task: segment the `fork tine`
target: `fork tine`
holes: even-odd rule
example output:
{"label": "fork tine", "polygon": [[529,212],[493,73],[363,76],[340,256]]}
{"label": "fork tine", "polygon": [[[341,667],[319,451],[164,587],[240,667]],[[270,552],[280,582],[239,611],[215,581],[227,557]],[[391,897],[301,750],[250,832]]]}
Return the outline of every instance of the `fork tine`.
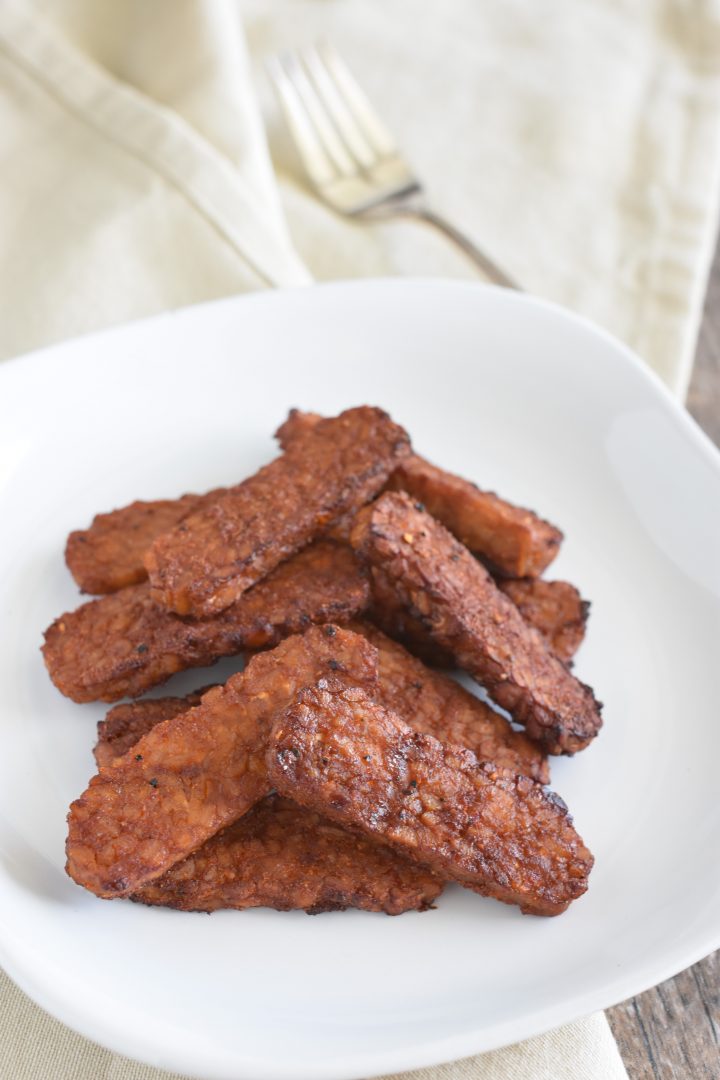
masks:
{"label": "fork tine", "polygon": [[291,53],[284,58],[285,70],[301,100],[318,137],[326,153],[335,166],[337,172],[344,176],[351,176],[357,173],[357,165],[335,128],[321,97],[311,82],[297,54]]}
{"label": "fork tine", "polygon": [[311,180],[318,185],[324,185],[336,179],[336,171],[319,138],[295,87],[278,57],[270,57],[266,62],[266,69],[272,81],[294,140]]}
{"label": "fork tine", "polygon": [[301,54],[303,62],[338,131],[351,152],[363,167],[370,169],[377,163],[377,154],[359,127],[343,95],[342,91],[334,79],[316,46],[306,50]]}
{"label": "fork tine", "polygon": [[382,122],[365,94],[335,49],[327,41],[320,41],[316,47],[317,53],[338,88],[347,107],[352,113],[356,123],[362,130],[365,136],[377,153],[384,156],[398,154],[398,148],[392,135]]}

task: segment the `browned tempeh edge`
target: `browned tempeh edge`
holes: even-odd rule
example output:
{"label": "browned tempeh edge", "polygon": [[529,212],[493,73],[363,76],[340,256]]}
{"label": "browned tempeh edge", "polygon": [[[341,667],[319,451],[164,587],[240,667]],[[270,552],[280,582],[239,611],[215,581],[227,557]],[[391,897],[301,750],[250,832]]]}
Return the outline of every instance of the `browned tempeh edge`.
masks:
{"label": "browned tempeh edge", "polygon": [[[413,453],[402,460],[388,480],[387,489],[404,491],[422,502],[428,511],[441,522],[477,556],[487,563],[490,569],[503,576],[522,578],[540,576],[557,555],[563,538],[562,532],[530,510],[513,505],[492,492],[483,491],[473,483],[439,468]],[[319,415],[293,409],[275,434],[282,448],[287,449],[313,431],[322,420]]]}
{"label": "browned tempeh edge", "polygon": [[[547,783],[549,779],[547,759],[539,746],[521,732],[515,731],[505,719],[446,675],[430,669],[369,623],[353,622],[347,628],[365,636],[378,651],[378,701],[399,716],[415,730],[433,735],[441,741],[453,743],[472,750],[481,760],[492,760],[498,765],[529,776],[541,783]],[[181,698],[171,697],[146,700],[115,706],[98,725],[98,741],[94,752],[98,766],[105,766],[126,752],[143,736],[159,723],[198,704],[206,689]]]}
{"label": "browned tempeh edge", "polygon": [[206,842],[199,850],[129,897],[136,902],[186,911],[244,910],[255,907],[269,907],[280,911],[303,910],[311,915],[350,908],[393,915],[430,909],[444,887],[444,881],[424,867],[387,845],[356,832],[350,832],[317,813],[273,793],[257,803],[242,818]]}
{"label": "browned tempeh edge", "polygon": [[389,637],[399,642],[413,655],[430,667],[450,670],[457,666],[451,653],[439,645],[430,635],[421,620],[414,617],[397,597],[393,586],[378,568],[373,567],[370,574],[371,590],[371,604],[366,617]]}
{"label": "browned tempeh edge", "polygon": [[529,579],[503,579],[496,581],[500,590],[514,602],[525,621],[540,632],[552,650],[563,662],[570,665],[584,638],[591,604],[582,598],[577,588],[565,581],[549,581]]}
{"label": "browned tempeh edge", "polygon": [[93,753],[98,769],[107,766],[115,759],[124,755],[146,734],[160,723],[186,712],[200,704],[202,696],[218,684],[212,684],[189,693],[183,697],[171,696],[137,701],[115,705],[97,725],[97,740]]}
{"label": "browned tempeh edge", "polygon": [[[143,559],[154,540],[197,510],[210,505],[228,490],[220,488],[202,495],[189,494],[174,500],[138,501],[114,511],[96,515],[90,527],[70,533],[66,547],[66,563],[83,593],[106,594],[147,579],[147,572]],[[514,563],[505,559],[499,572],[516,576],[533,572],[537,574],[550,563],[560,541],[560,532],[533,515],[529,526],[524,516],[532,513],[515,507],[490,493],[480,492],[469,482],[442,472],[456,498],[454,484],[470,501],[468,513],[473,513],[477,502],[480,516],[486,506],[495,512],[498,505],[508,508],[500,525],[512,529],[514,516],[520,515],[519,536],[534,528],[538,531],[535,547],[529,557],[531,569],[524,568],[521,560]],[[276,433],[282,448],[287,449],[291,441],[312,428],[322,418],[316,414],[292,410]],[[327,529],[326,534],[332,538],[346,540],[349,530],[349,520],[341,520]],[[395,487],[405,485],[416,498],[421,496],[412,489],[412,470],[398,480],[391,481]],[[413,455],[418,477],[426,466],[435,474],[441,471]],[[475,550],[476,554],[492,561],[491,556],[479,548],[496,547],[490,539]],[[441,509],[436,506],[433,515],[443,520]],[[445,520],[445,524],[453,531],[453,520]]]}
{"label": "browned tempeh edge", "polygon": [[358,513],[351,540],[357,551],[373,565],[380,567],[411,614],[420,619],[440,646],[451,651],[459,666],[473,675],[502,707],[551,753],[573,753],[587,746],[601,728],[600,707],[590,688],[580,683],[550,651],[539,633],[525,623],[514,604],[498,590],[489,574],[460,542],[404,493],[387,493]]}
{"label": "browned tempeh edge", "polygon": [[364,610],[370,597],[366,575],[349,547],[328,541],[317,541],[280,565],[221,614],[210,620],[184,620],[156,604],[146,582],[87,603],[57,619],[46,632],[43,653],[48,672],[58,690],[76,701],[115,701],[125,696],[136,696],[161,683],[178,671],[211,664],[222,657],[272,646],[288,634],[300,632],[312,624],[326,622],[344,623]]}
{"label": "browned tempeh edge", "polygon": [[[302,909],[311,914],[351,907],[395,915],[411,910],[426,911],[441,892],[444,883],[432,873],[383,844],[346,831],[317,814],[276,795],[269,795],[231,826],[211,838],[195,852],[131,896],[133,900],[149,905],[207,912],[224,908],[243,909],[261,906],[284,910]],[[197,705],[210,687],[179,698],[152,699],[114,707],[98,726],[98,741],[94,753],[99,766],[107,765],[121,752],[128,752],[152,727]]]}
{"label": "browned tempeh edge", "polygon": [[89,528],[71,532],[66,543],[65,556],[66,564],[82,592],[90,594],[106,594],[146,580],[147,574],[143,561],[146,551],[156,537],[178,524],[192,512],[212,503],[224,493],[225,489],[219,488],[202,495],[186,494],[179,498],[148,501],[137,501],[111,512],[96,515]]}
{"label": "browned tempeh edge", "polygon": [[446,876],[475,891],[521,907],[524,913],[556,916],[585,891],[593,858],[574,829],[563,800],[528,778],[477,760],[473,753],[414,731],[398,717],[372,700],[363,689],[320,686],[304,689],[274,724],[268,754],[268,772],[278,791],[342,824],[389,843]]}
{"label": "browned tempeh edge", "polygon": [[254,657],[243,672],[207,693],[197,707],[157,725],[130,750],[94,776],[84,794],[72,804],[68,817],[67,872],[79,884],[102,897],[125,896],[157,877],[237,819],[270,791],[265,764],[265,748],[271,719],[294,698],[300,688],[324,678],[365,685],[374,690],[377,682],[377,650],[361,636],[327,624],[287,639],[274,649]]}
{"label": "browned tempeh edge", "polygon": [[[265,864],[255,855],[254,873],[265,883],[254,885],[239,873],[246,854],[246,833],[239,821],[234,832],[227,831],[207,843],[195,857],[195,863],[185,860],[169,870],[155,883],[139,891],[134,898],[149,903],[208,910],[223,906],[244,907],[258,905],[322,908],[356,906],[393,913],[425,906],[439,893],[439,886],[377,853],[365,853],[365,864],[374,869],[374,877],[359,875],[350,893],[333,892],[325,882],[315,881],[316,893],[311,892],[312,881],[303,890],[293,877],[284,893],[280,885],[274,891],[263,874]],[[484,758],[547,782],[547,764],[540,750],[521,733],[513,731],[505,720],[446,676],[429,670],[399,645],[368,624],[352,624],[378,648],[380,682],[377,691],[381,703],[393,709],[417,730],[427,731],[443,741],[457,742]],[[180,698],[152,699],[116,706],[98,726],[99,740],[94,752],[99,766],[109,765],[119,754],[127,752],[156,725],[197,705],[205,689]],[[297,845],[305,834],[302,857],[314,866],[320,853],[314,849],[308,823],[300,820],[296,833],[286,821],[286,837]],[[211,872],[214,859],[226,867],[227,886],[206,882],[203,889],[202,874]],[[381,897],[376,882],[390,875],[400,876],[401,885]],[[281,828],[262,815],[262,825],[253,825],[254,834]],[[283,863],[283,876],[302,870]],[[333,847],[325,850],[326,858],[333,854]],[[237,876],[231,872],[234,865],[238,868]],[[214,846],[203,855],[208,844]]]}
{"label": "browned tempeh edge", "polygon": [[336,519],[364,504],[379,491],[398,462],[411,451],[407,434],[380,409],[363,405],[317,424],[317,428],[264,468],[199,512],[192,513],[176,528],[156,538],[145,557],[154,599],[179,614],[207,618],[225,609],[282,561],[316,538]]}
{"label": "browned tempeh edge", "polygon": [[[506,560],[498,576],[498,587],[517,604],[524,618],[541,632],[561,660],[569,663],[583,640],[589,607],[575,587],[565,582],[544,582],[535,577],[502,578],[511,571]],[[493,563],[486,543],[472,549],[472,527],[459,527],[451,506],[469,499],[469,514],[483,515],[489,512],[485,497],[497,501],[497,496],[480,491],[471,483],[443,472],[415,454],[403,461],[387,483],[390,490],[405,490],[412,496],[421,500],[426,509],[460,539],[475,554]],[[446,666],[450,656],[429,639],[422,625],[393,600],[392,592],[379,585],[375,590],[375,604],[372,617],[386,633],[399,639],[424,660],[437,666]],[[528,511],[503,503],[510,509],[505,518],[497,523],[498,530],[514,528],[513,513],[523,519],[522,530],[536,529],[536,556],[528,556],[533,567],[525,573],[541,573],[551,561],[543,562],[549,549],[557,553],[562,533],[538,518],[528,526],[526,516],[537,517]],[[322,416],[293,409],[275,434],[284,449],[316,427]],[[428,497],[428,484],[431,480],[438,484],[447,484],[448,498],[440,502]],[[345,519],[334,527],[339,539],[349,540],[353,520]],[[514,569],[519,573],[525,564],[518,562]],[[494,531],[489,542],[494,545]],[[492,514],[497,505],[492,502]]]}
{"label": "browned tempeh edge", "polygon": [[[246,595],[259,600],[261,582],[236,603],[214,620],[200,620],[190,624],[201,627],[205,635],[209,624],[218,627],[220,643],[217,648],[209,644],[203,649],[202,633],[189,661],[184,647],[178,651],[177,642],[160,642],[159,656],[146,654],[144,658],[123,656],[118,680],[104,663],[105,678],[82,679],[83,686],[74,691],[71,686],[58,687],[76,700],[94,700],[93,695],[106,700],[116,699],[124,694],[137,694],[162,681],[175,671],[212,662],[218,657],[238,650],[237,639],[245,636],[241,628],[236,635],[231,627]],[[500,579],[496,580],[499,588],[516,603],[524,619],[540,631],[561,660],[569,664],[583,640],[590,606],[570,583],[537,579]],[[400,641],[424,661],[438,667],[452,666],[452,657],[430,638],[421,621],[414,619],[398,600],[379,569],[374,569],[372,579],[374,584],[371,617],[386,633]],[[129,585],[125,600],[107,601],[98,611],[114,611],[117,604],[122,612],[132,597],[139,606],[148,591],[148,586],[134,589]],[[353,516],[347,516],[325,533],[347,543],[353,522]],[[259,634],[249,630],[246,647],[265,647],[274,640],[270,633],[264,640],[255,640]],[[341,601],[333,610],[325,610],[325,618],[338,622],[344,622]],[[164,625],[169,628],[182,626],[178,616],[167,613]],[[109,681],[112,698],[97,688],[100,683]],[[68,615],[62,615],[52,626],[71,625]],[[266,578],[269,588],[275,584],[274,572]],[[300,628],[289,622],[287,633]],[[260,639],[264,627],[257,623]],[[151,673],[157,668],[160,674],[157,678]],[[290,566],[293,558],[280,566]],[[265,628],[272,620],[264,620]],[[88,667],[85,656],[83,670]]]}
{"label": "browned tempeh edge", "polygon": [[[497,587],[515,603],[524,620],[540,632],[554,653],[566,664],[570,664],[584,637],[590,605],[580,597],[578,590],[568,583],[560,581],[547,582],[542,579],[496,579]],[[431,666],[448,668],[454,666],[452,655],[433,640],[420,618],[414,617],[398,598],[393,586],[379,566],[371,570],[371,603],[368,616],[389,636],[401,642],[414,654]]]}
{"label": "browned tempeh edge", "polygon": [[[566,662],[570,661],[583,639],[589,607],[572,585],[564,582],[546,582],[541,579],[501,579],[497,584],[518,606],[524,618],[542,632],[557,655]],[[94,566],[96,584],[102,577],[102,586],[91,587],[88,568],[85,578],[74,574],[86,592],[110,593],[124,585],[132,590],[132,582],[142,583],[147,576],[141,560],[145,550],[135,546],[138,535],[150,542],[157,533],[148,537],[143,531],[129,529],[123,538],[122,525],[126,511],[137,512],[137,507],[150,508],[165,504],[135,504],[109,515],[99,515],[98,519],[115,520],[112,549],[123,548],[115,569],[115,588],[109,584],[113,568],[108,558],[102,567]],[[393,597],[392,589],[375,588],[373,620],[391,636],[400,640],[417,655],[436,666],[447,666],[451,658],[429,638],[421,623],[413,619]],[[348,543],[354,515],[347,516],[327,530],[325,536]],[[141,684],[137,690],[125,689],[124,693],[139,692],[156,684],[156,680],[144,684],[142,673],[137,671]],[[337,622],[343,621],[339,612],[327,611],[327,617]],[[145,666],[158,663],[155,657],[146,656]],[[183,670],[184,662],[179,656],[175,670]],[[137,590],[126,595],[142,597],[145,591]],[[220,619],[232,614],[236,605],[232,605]],[[212,655],[208,660],[198,659],[196,664],[213,662]],[[67,621],[67,616],[60,616],[55,625]],[[167,613],[168,621],[180,618]],[[265,646],[271,642],[271,638],[260,643]],[[182,517],[190,512],[186,505]],[[184,499],[202,499],[185,495]]]}
{"label": "browned tempeh edge", "polygon": [[351,623],[349,628],[362,633],[378,650],[379,678],[377,697],[378,702],[399,716],[416,731],[433,735],[441,742],[455,744],[471,750],[480,759],[531,777],[541,783],[549,782],[549,767],[544,751],[523,732],[514,730],[508,721],[445,674],[428,668],[396,641],[392,640],[369,622]]}

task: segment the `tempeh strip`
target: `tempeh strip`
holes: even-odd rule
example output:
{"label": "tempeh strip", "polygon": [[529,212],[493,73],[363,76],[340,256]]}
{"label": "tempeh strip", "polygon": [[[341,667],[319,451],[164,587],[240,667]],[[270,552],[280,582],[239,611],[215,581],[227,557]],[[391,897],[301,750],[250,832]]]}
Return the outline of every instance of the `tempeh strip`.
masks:
{"label": "tempeh strip", "polygon": [[[243,909],[262,906],[282,910],[302,909],[311,914],[350,907],[396,915],[411,910],[426,910],[442,891],[443,883],[422,866],[416,865],[383,844],[347,832],[325,818],[276,795],[269,795],[231,826],[211,838],[194,853],[130,897],[145,904],[208,912],[225,908]],[[180,698],[163,698],[116,706],[98,726],[98,742],[94,751],[99,767],[109,764],[121,752],[129,751],[152,727],[197,705],[206,689]]]}
{"label": "tempeh strip", "polygon": [[124,755],[145,735],[160,723],[186,712],[200,704],[202,696],[215,687],[209,686],[182,697],[172,696],[120,704],[109,710],[104,720],[99,721],[97,726],[98,738],[93,752],[98,768],[106,767],[115,759]]}
{"label": "tempeh strip", "polygon": [[377,652],[364,638],[329,625],[310,629],[305,635],[291,637],[271,651],[255,656],[244,671],[206,694],[198,706],[155,727],[129,751],[96,774],[85,793],[72,804],[68,817],[67,872],[79,884],[102,897],[127,895],[157,877],[243,815],[251,806],[270,791],[264,758],[269,728],[275,714],[285,708],[302,687],[333,676],[375,688],[377,673]]}
{"label": "tempeh strip", "polygon": [[[383,844],[350,833],[325,818],[276,795],[269,795],[231,826],[211,838],[195,852],[134,894],[131,899],[147,904],[207,912],[226,908],[243,909],[262,906],[282,910],[302,909],[312,914],[351,907],[395,915],[410,910],[426,910],[442,891],[443,883],[426,869],[411,862]],[[187,711],[200,702],[202,690],[180,698],[152,699],[114,707],[99,725],[95,757],[101,768],[129,749],[156,724]]]}
{"label": "tempeh strip", "polygon": [[70,532],[66,545],[65,554],[66,563],[75,581],[85,594],[106,594],[147,579],[143,558],[155,538],[173,528],[191,513],[216,500],[227,489],[219,488],[202,495],[188,494],[173,500],[136,501],[122,508],[95,516],[89,528]]}
{"label": "tempeh strip", "polygon": [[451,743],[472,750],[480,760],[490,761],[544,783],[549,781],[548,763],[542,749],[522,732],[514,730],[507,720],[446,675],[428,668],[398,643],[390,639],[369,623],[352,624],[351,629],[359,629],[378,650],[379,680],[377,700],[418,732],[430,734],[442,742]]}
{"label": "tempeh strip", "polygon": [[[583,640],[590,607],[589,602],[583,600],[575,587],[567,582],[528,578],[524,579],[496,579],[497,587],[513,601],[526,623],[538,630],[554,653],[565,663],[570,662]],[[369,616],[385,633],[403,643],[409,650],[429,664],[439,667],[453,667],[453,657],[432,639],[421,618],[412,614],[400,600],[392,584],[378,566],[371,571],[371,601]]]}
{"label": "tempeh strip", "polygon": [[402,493],[388,493],[360,512],[351,537],[356,548],[372,565],[380,567],[411,614],[421,619],[435,641],[453,654],[459,666],[475,676],[498,704],[509,711],[550,754],[573,753],[587,746],[601,728],[600,708],[590,688],[580,683],[550,651],[538,631],[528,626],[513,603],[499,591],[489,574],[449,532]]}
{"label": "tempeh strip", "polygon": [[282,911],[303,909],[309,914],[352,908],[395,915],[412,910],[426,911],[443,890],[444,881],[383,843],[347,831],[326,818],[277,795],[270,795],[255,805],[243,818],[205,843],[199,850],[130,897],[145,904],[191,911],[267,907]]}
{"label": "tempeh strip", "polygon": [[201,511],[190,515],[175,529],[155,539],[145,559],[155,599],[180,615],[213,616],[235,602],[243,592],[322,532],[330,523],[367,502],[381,489],[391,471],[409,451],[408,435],[380,409],[360,406],[324,423],[270,464]]}
{"label": "tempeh strip", "polygon": [[585,891],[593,858],[574,829],[563,801],[531,780],[477,759],[470,751],[441,743],[431,736],[417,733],[392,713],[373,702],[362,689],[314,688],[307,688],[275,722],[268,757],[269,776],[281,793],[345,826],[363,830],[367,835],[387,842],[438,872],[481,894],[521,907],[524,913],[556,916]]}
{"label": "tempeh strip", "polygon": [[530,510],[513,505],[492,492],[483,490],[461,477],[447,472],[414,455],[405,462],[401,462],[390,478],[387,489],[407,492],[448,528],[467,548],[489,565],[492,570],[509,577],[538,577],[558,555],[563,536],[562,532]]}
{"label": "tempeh strip", "polygon": [[[427,499],[428,509],[451,530],[460,518],[471,521],[464,530],[467,546],[490,563],[495,562],[501,573],[507,574],[538,573],[549,564],[561,539],[560,531],[535,515],[444,471],[413,454],[403,468],[402,483],[397,477],[388,481],[390,487],[414,486],[424,474],[426,484],[441,474],[446,498],[463,506],[445,516],[437,499]],[[106,594],[147,579],[144,556],[156,538],[176,526],[191,513],[209,505],[227,492],[227,488],[219,488],[202,495],[189,494],[174,500],[137,501],[125,507],[96,516],[88,529],[72,531],[66,544],[66,563],[83,593]],[[308,431],[322,417],[293,410],[276,434],[285,450],[292,439]],[[343,519],[326,529],[326,535],[335,539],[346,539],[350,519]]]}
{"label": "tempeh strip", "polygon": [[[413,487],[413,477],[418,485],[423,475],[427,485],[441,473],[445,498],[458,505],[444,516],[437,498],[427,500],[428,509],[451,530],[460,518],[466,520],[466,545],[490,563],[495,562],[502,573],[540,572],[548,565],[561,539],[560,531],[535,515],[444,471],[413,455],[403,467],[401,483],[397,477],[388,481],[388,487]],[[155,539],[176,526],[191,513],[209,505],[228,491],[223,487],[202,495],[189,494],[175,500],[138,501],[111,512],[97,515],[88,529],[74,531],[69,535],[66,547],[66,562],[75,580],[84,593],[105,594],[146,580],[145,555]],[[276,433],[284,450],[295,437],[309,431],[322,417],[294,410]],[[334,539],[346,539],[351,520],[347,517],[328,527],[326,535]],[[571,647],[563,643],[563,650]]]}
{"label": "tempeh strip", "polygon": [[582,599],[578,590],[568,582],[526,578],[514,580],[507,579],[497,582],[500,590],[514,602],[525,621],[540,632],[554,653],[565,663],[570,663],[584,638],[591,603]]}
{"label": "tempeh strip", "polygon": [[61,692],[79,702],[96,700],[115,701],[127,695],[136,696],[180,671],[213,663],[221,657],[271,646],[290,634],[300,632],[312,624],[331,621],[341,623],[363,611],[368,601],[368,583],[351,549],[323,540],[287,560],[214,619],[185,621],[154,602],[147,582],[88,603],[56,620],[45,633],[44,658],[51,678]]}
{"label": "tempeh strip", "polygon": [[[563,537],[562,532],[530,510],[515,505],[488,491],[481,490],[473,483],[439,468],[413,453],[399,463],[386,485],[389,490],[404,491],[422,502],[427,510],[442,523],[475,554],[501,575],[513,577],[538,577],[557,556]],[[294,409],[275,434],[281,446],[287,448],[310,433],[323,418],[313,413],[303,413]]]}
{"label": "tempeh strip", "polygon": [[448,650],[441,647],[431,636],[421,618],[413,613],[404,603],[391,580],[387,576],[380,566],[371,566],[370,571],[370,605],[366,616],[389,637],[398,641],[408,650],[428,665],[439,668],[451,669],[456,666],[454,658]]}
{"label": "tempeh strip", "polygon": [[[130,897],[138,902],[190,911],[212,911],[226,908],[243,909],[262,906],[282,910],[302,909],[311,914],[350,907],[396,915],[411,910],[426,910],[440,893],[444,884],[427,870],[382,844],[350,833],[325,818],[276,795],[269,795],[231,826],[211,838],[194,853]],[[206,689],[178,698],[152,699],[114,707],[98,726],[98,741],[94,753],[99,766],[107,765],[119,754],[131,749],[152,727],[197,705]]]}
{"label": "tempeh strip", "polygon": [[[364,635],[378,651],[378,701],[399,716],[415,730],[433,735],[440,740],[471,749],[481,760],[488,760],[544,783],[550,779],[547,760],[540,747],[521,732],[514,730],[505,718],[468,692],[450,677],[429,669],[420,661],[369,623],[351,623],[348,629]],[[139,739],[159,723],[198,704],[205,689],[182,698],[172,697],[144,700],[115,706],[98,725],[98,741],[94,751],[98,766],[102,767],[128,751]]]}

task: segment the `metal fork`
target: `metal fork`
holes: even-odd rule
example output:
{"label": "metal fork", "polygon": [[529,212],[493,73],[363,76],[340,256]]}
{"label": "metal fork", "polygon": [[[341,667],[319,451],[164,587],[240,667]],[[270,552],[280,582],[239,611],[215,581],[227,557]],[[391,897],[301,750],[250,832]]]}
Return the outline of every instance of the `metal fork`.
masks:
{"label": "metal fork", "polygon": [[456,227],[427,206],[422,199],[422,185],[400,154],[394,139],[335,49],[325,42],[314,47],[273,57],[266,64],[289,127],[312,184],[322,199],[337,211],[349,216],[412,217],[430,224],[451,239],[492,282],[510,288],[519,289],[518,285]]}

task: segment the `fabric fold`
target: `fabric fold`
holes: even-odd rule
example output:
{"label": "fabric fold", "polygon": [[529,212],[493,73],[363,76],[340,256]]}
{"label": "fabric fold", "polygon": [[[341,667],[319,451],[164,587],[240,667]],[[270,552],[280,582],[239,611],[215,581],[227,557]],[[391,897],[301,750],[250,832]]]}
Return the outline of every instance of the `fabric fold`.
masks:
{"label": "fabric fold", "polygon": [[[414,0],[390,0],[371,18],[365,0],[329,4],[311,0],[242,0],[245,29],[254,58],[328,38],[343,56],[394,133],[427,189],[429,202],[462,228],[527,290],[589,317],[635,349],[680,398],[687,390],[720,208],[720,0],[695,5],[668,0],[608,4],[607,0],[545,0],[541,18],[528,0],[456,0],[440,14],[435,6],[418,7]],[[258,66],[256,84],[261,93],[272,155],[279,175],[283,201],[297,249],[316,278],[426,274],[473,277],[473,268],[425,227],[404,222],[370,225],[339,219],[311,197]]]}
{"label": "fabric fold", "polygon": [[[366,87],[428,188],[429,200],[467,232],[529,290],[586,314],[633,346],[680,397],[687,387],[720,204],[720,0],[694,5],[658,0],[640,4],[546,0],[541,18],[528,0],[457,0],[450,6],[419,7],[413,0],[389,0],[379,7],[362,0],[122,0],[5,0],[0,6],[0,293],[0,359],[101,327],[201,301],[266,287],[304,285],[316,278],[421,274],[473,278],[474,270],[441,238],[408,221],[374,224],[340,218],[312,196],[261,67],[267,54],[330,37]],[[0,973],[0,1074],[18,1080],[161,1080],[169,1074],[122,1059],[74,1034],[41,1011]],[[406,1080],[623,1080],[625,1071],[605,1018],[601,1013],[513,1047],[409,1075]]]}
{"label": "fabric fold", "polygon": [[[0,13],[0,117],[2,130],[4,183],[0,189],[0,274],[4,303],[14,316],[0,329],[0,355],[9,355],[116,322],[249,289],[306,284],[310,279],[287,238],[273,198],[259,199],[263,177],[250,169],[251,183],[232,161],[173,111],[113,78],[15,0],[7,0]],[[257,150],[248,162],[262,160]]]}

